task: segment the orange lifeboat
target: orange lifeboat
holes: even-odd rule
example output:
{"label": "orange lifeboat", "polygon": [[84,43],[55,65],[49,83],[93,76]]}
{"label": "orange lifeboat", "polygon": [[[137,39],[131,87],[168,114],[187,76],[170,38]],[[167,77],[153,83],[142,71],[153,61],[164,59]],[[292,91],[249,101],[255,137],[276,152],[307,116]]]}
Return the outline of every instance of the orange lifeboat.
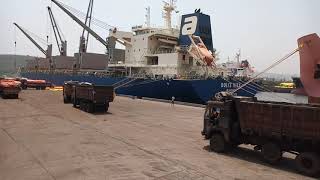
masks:
{"label": "orange lifeboat", "polygon": [[201,57],[202,57],[203,61],[205,61],[206,65],[208,66],[212,66],[213,64],[214,58],[212,54],[203,43],[198,43],[197,45],[199,49]]}
{"label": "orange lifeboat", "polygon": [[[190,41],[191,39],[191,44],[188,51],[190,55],[194,58],[201,61],[200,62],[200,63],[207,66],[211,66],[209,67],[215,66],[215,61],[214,63],[215,58],[210,50],[207,49],[207,48],[200,37],[199,36],[189,35]],[[197,42],[197,43],[195,42],[196,40]]]}

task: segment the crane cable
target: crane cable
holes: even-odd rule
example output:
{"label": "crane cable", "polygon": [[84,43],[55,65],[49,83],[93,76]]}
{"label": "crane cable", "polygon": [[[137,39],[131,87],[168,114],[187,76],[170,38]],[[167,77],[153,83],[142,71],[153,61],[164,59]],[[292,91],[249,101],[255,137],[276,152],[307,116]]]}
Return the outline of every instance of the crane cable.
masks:
{"label": "crane cable", "polygon": [[300,45],[298,48],[286,55],[284,57],[277,61],[273,64],[267,68],[263,71],[254,76],[252,79],[245,83],[241,86],[233,91],[232,94],[233,94],[246,86],[255,80],[261,75],[265,73],[287,59],[299,51],[300,47]]}
{"label": "crane cable", "polygon": [[[91,22],[92,20],[92,23],[98,27],[102,28],[103,29],[109,30],[111,28],[115,28],[115,26],[111,25],[108,24],[100,20],[93,17],[92,16]],[[83,12],[61,2],[59,2],[62,6],[70,11],[71,11],[75,14],[81,17],[81,18],[85,18],[86,17],[86,13]]]}
{"label": "crane cable", "polygon": [[16,54],[17,43],[16,40],[16,26],[14,26],[14,68],[15,72],[17,69]]}

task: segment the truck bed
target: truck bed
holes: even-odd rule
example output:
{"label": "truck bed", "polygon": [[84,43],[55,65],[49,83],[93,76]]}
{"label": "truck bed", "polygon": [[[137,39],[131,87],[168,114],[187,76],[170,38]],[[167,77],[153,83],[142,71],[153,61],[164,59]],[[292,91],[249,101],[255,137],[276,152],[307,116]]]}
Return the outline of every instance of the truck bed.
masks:
{"label": "truck bed", "polygon": [[81,99],[85,99],[91,101],[95,103],[105,103],[106,101],[111,102],[113,101],[114,91],[114,87],[112,86],[106,86],[88,85],[76,85],[76,94],[77,98]]}
{"label": "truck bed", "polygon": [[315,105],[305,105],[287,104],[279,103],[257,102],[253,102],[241,101],[238,105],[238,112],[241,129],[242,133],[247,134],[255,134],[264,136],[269,137],[275,137],[282,138],[284,137],[300,139],[306,139],[320,141],[320,108]]}

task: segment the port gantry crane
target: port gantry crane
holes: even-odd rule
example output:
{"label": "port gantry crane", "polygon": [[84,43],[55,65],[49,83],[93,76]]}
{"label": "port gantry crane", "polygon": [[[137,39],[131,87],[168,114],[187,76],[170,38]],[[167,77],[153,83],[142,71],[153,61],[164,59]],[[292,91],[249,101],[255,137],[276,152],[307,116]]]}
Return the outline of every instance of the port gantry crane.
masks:
{"label": "port gantry crane", "polygon": [[[50,44],[47,46],[47,50],[44,50],[30,35],[24,30],[25,29],[21,27],[16,23],[12,23],[30,40],[43,54],[44,54],[46,58],[50,58],[51,59],[52,56],[52,44]],[[52,61],[50,59],[50,62]]]}
{"label": "port gantry crane", "polygon": [[52,11],[50,7],[47,7],[51,23],[55,37],[58,48],[61,56],[67,56],[67,41],[62,38],[63,36],[63,34],[61,33],[56,21],[53,15]]}

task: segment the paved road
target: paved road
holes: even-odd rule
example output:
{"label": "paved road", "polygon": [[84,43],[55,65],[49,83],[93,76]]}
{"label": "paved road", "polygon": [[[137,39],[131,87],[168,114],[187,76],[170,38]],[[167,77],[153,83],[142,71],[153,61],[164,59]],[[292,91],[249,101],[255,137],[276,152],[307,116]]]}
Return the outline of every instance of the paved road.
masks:
{"label": "paved road", "polygon": [[291,159],[286,158],[278,166],[270,166],[264,163],[258,153],[246,148],[242,147],[228,154],[220,155],[207,150],[208,142],[203,140],[200,134],[202,126],[202,118],[204,110],[200,108],[177,105],[173,108],[168,104],[164,103],[119,97],[112,103],[108,113],[91,115],[74,108],[70,105],[63,104],[61,92],[41,91],[22,91],[20,100],[6,100],[0,99],[0,180],[94,180],[115,179],[119,180],[132,179],[140,180],[147,179],[197,179],[201,180],[212,179],[249,179],[256,180],[311,179],[295,173]]}

